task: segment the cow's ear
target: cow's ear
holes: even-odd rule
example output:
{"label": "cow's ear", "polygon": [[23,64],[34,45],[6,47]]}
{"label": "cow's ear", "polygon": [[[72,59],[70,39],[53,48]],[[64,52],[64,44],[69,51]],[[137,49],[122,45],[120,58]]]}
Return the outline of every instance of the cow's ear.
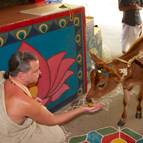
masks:
{"label": "cow's ear", "polygon": [[101,65],[106,64],[102,59],[98,57],[95,53],[91,52],[91,49],[89,52],[91,60],[93,60],[96,65]]}

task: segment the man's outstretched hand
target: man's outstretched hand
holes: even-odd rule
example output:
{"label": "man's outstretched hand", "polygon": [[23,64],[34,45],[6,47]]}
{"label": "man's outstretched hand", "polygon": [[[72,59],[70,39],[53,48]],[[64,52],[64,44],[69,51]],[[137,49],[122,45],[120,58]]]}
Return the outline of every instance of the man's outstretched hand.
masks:
{"label": "man's outstretched hand", "polygon": [[98,111],[102,109],[104,105],[100,103],[95,103],[91,106],[83,106],[83,107],[85,110],[85,112],[89,112],[92,113]]}

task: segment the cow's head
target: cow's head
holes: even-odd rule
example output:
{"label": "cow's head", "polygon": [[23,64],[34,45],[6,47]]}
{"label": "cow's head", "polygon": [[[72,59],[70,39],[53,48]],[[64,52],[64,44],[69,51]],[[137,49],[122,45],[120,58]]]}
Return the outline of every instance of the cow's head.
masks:
{"label": "cow's head", "polygon": [[90,82],[90,87],[89,91],[87,95],[87,101],[91,101],[92,98],[99,98],[106,95],[107,94],[113,90],[118,84],[120,80],[120,77],[116,71],[117,70],[112,67],[112,62],[110,63],[106,63],[102,60],[97,57],[97,56],[92,53],[90,53],[91,59],[94,61],[95,65],[95,69],[92,70],[90,74],[90,78],[91,84]]}

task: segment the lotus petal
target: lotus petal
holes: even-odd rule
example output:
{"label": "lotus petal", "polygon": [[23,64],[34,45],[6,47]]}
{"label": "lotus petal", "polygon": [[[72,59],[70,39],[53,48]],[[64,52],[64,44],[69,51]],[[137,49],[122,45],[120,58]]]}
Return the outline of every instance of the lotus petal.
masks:
{"label": "lotus petal", "polygon": [[61,61],[63,60],[64,56],[66,53],[67,52],[62,52],[60,53],[59,53],[55,55],[48,59],[47,63],[48,63],[50,74],[51,79],[51,83],[50,90],[54,84],[54,82],[57,77],[57,73],[60,66]]}
{"label": "lotus petal", "polygon": [[[52,87],[51,87],[49,92],[51,93],[56,86],[57,88],[57,86],[63,79],[65,74],[68,70],[69,67],[73,64],[75,60],[71,58],[66,58],[62,60],[56,74],[56,78],[54,82]],[[51,63],[50,62],[50,65],[48,61],[49,68],[51,69],[51,65],[50,67]],[[50,73],[51,75],[54,73]]]}
{"label": "lotus petal", "polygon": [[33,53],[38,57],[40,64],[40,68],[42,75],[39,79],[38,84],[38,95],[40,98],[44,98],[47,94],[48,96],[49,87],[50,89],[50,80],[49,69],[46,61],[40,54],[40,53],[31,46],[28,44],[24,42],[22,42],[19,50],[22,51],[27,51]]}
{"label": "lotus petal", "polygon": [[61,79],[60,83],[55,83],[53,87],[53,91],[52,89],[50,93],[49,91],[49,96],[54,95],[55,91],[56,93],[58,89],[59,90],[61,88],[67,78],[68,79],[73,73],[73,71],[67,71],[64,76],[62,80]]}
{"label": "lotus petal", "polygon": [[49,95],[47,98],[43,99],[42,104],[44,105],[50,102],[52,102],[58,99],[65,91],[69,89],[69,86],[65,84],[63,84],[61,88],[53,95],[49,97]]}
{"label": "lotus petal", "polygon": [[64,54],[65,56],[66,52],[61,52],[49,58],[47,62],[46,61],[37,50],[36,50],[31,46],[28,44],[24,42],[22,42],[20,47],[19,50],[22,51],[27,51],[33,53],[38,57],[40,64],[40,69],[42,73],[41,77],[39,78],[38,87],[38,94],[41,99],[43,99],[41,103],[45,104],[51,101],[54,101],[60,97],[65,91],[69,89],[69,87],[68,85],[64,83],[73,73],[73,71],[68,70],[70,66],[74,63],[75,60],[71,58],[64,58]]}

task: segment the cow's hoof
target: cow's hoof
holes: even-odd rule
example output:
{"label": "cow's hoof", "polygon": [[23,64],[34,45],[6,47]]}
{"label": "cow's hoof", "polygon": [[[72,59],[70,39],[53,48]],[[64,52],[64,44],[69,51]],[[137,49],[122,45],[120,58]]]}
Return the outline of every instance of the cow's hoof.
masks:
{"label": "cow's hoof", "polygon": [[117,124],[117,126],[121,127],[125,125],[126,124],[125,120],[121,119],[120,119]]}
{"label": "cow's hoof", "polygon": [[137,119],[141,119],[142,117],[142,115],[140,111],[137,111],[135,116]]}

